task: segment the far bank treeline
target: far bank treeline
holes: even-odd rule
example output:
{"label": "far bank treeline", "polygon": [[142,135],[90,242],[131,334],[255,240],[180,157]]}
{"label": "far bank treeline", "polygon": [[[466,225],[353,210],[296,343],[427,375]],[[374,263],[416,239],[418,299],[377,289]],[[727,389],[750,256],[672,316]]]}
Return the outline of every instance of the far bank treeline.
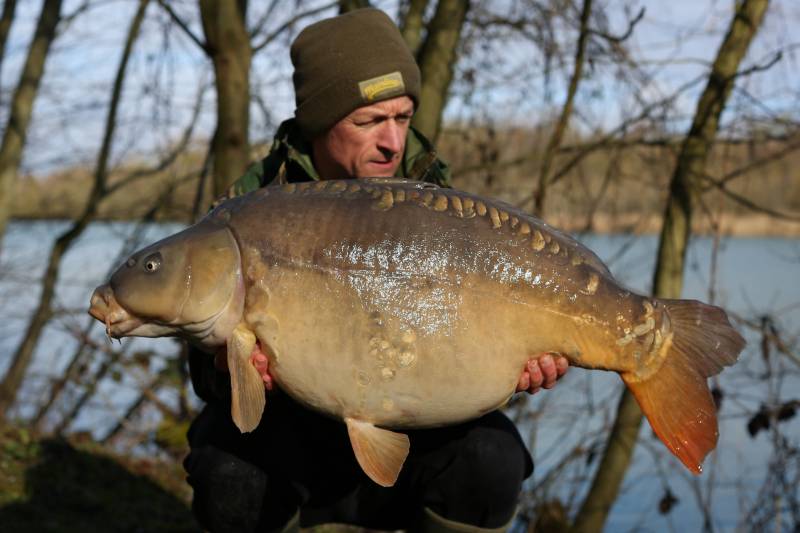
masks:
{"label": "far bank treeline", "polygon": [[[601,135],[586,137],[569,135],[554,160],[555,178],[544,219],[569,231],[655,233],[659,228],[661,212],[681,139],[658,136],[642,134],[628,138],[608,140]],[[800,168],[800,153],[794,150],[777,158],[782,146],[800,144],[800,140],[755,135],[746,141],[719,139],[708,162],[705,204],[708,216],[695,219],[695,230],[703,234],[715,231],[740,235],[800,236],[800,223],[777,218],[750,206],[768,206],[771,212],[796,213],[800,210],[800,175],[794,169]],[[452,125],[441,132],[437,148],[453,169],[455,188],[499,198],[517,206],[532,209],[536,178],[551,128],[546,125],[538,129]],[[155,221],[192,222],[197,212],[198,191],[208,190],[209,175],[203,173],[203,151],[187,149],[170,166],[158,172],[137,175],[138,167],[147,168],[147,162],[130,161],[108,178],[110,186],[121,185],[100,207],[99,220],[136,221],[146,217]],[[75,219],[85,204],[93,181],[90,168],[74,168],[44,176],[23,176],[15,185],[12,217],[25,220]],[[265,155],[269,145],[252,148],[252,162]]]}

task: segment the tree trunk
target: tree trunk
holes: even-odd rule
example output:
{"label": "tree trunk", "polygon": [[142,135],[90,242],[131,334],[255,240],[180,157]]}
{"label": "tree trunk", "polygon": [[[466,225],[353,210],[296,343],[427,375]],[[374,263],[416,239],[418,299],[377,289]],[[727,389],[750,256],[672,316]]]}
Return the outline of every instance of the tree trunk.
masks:
{"label": "tree trunk", "polygon": [[342,14],[361,8],[370,7],[370,3],[369,0],[339,0],[339,13]]}
{"label": "tree trunk", "polygon": [[200,11],[209,54],[214,65],[217,96],[217,134],[214,139],[213,159],[214,193],[215,197],[221,196],[232,182],[244,174],[250,159],[248,138],[249,120],[249,76],[252,53],[249,34],[246,27],[246,2],[200,0]]}
{"label": "tree trunk", "polygon": [[418,57],[422,80],[419,107],[413,118],[412,123],[423,135],[435,142],[440,130],[442,115],[446,103],[456,61],[461,32],[469,6],[469,0],[440,0],[435,14],[429,25],[427,35]]}
{"label": "tree trunk", "polygon": [[[661,234],[653,286],[653,295],[663,298],[679,298],[681,294],[686,250],[690,238],[692,210],[700,195],[700,186],[707,158],[717,133],[720,117],[734,84],[737,70],[762,21],[769,2],[765,0],[744,0],[737,7],[730,27],[712,67],[707,85],[699,100],[691,127],[681,149],[671,183]],[[615,424],[591,488],[574,522],[573,531],[601,531],[617,495],[631,458],[642,419],[642,414],[632,394],[626,389],[621,399]]]}
{"label": "tree trunk", "polygon": [[589,21],[592,9],[592,0],[584,0],[580,22],[580,27],[573,72],[570,80],[566,99],[543,155],[539,175],[538,187],[534,195],[534,214],[539,217],[543,216],[550,169],[557,151],[560,146],[567,128],[573,109],[574,100],[582,75],[585,58],[585,53],[589,30]]}
{"label": "tree trunk", "polygon": [[39,303],[26,332],[14,355],[11,365],[0,386],[0,421],[4,418],[8,409],[12,406],[23,381],[25,372],[31,361],[41,333],[51,314],[51,301],[53,296],[62,258],[71,245],[81,234],[88,224],[95,216],[99,202],[105,192],[105,188],[108,163],[116,121],[117,110],[130,54],[140,29],[149,0],[140,0],[138,8],[129,30],[113,87],[103,140],[94,174],[94,184],[84,211],[71,228],[59,236],[52,248],[44,277]]}
{"label": "tree trunk", "polygon": [[[61,0],[45,0],[20,78],[12,100],[10,113],[0,149],[0,248],[12,205],[11,195],[21,160],[28,126],[39,85],[44,72],[44,67],[50,46],[55,37],[55,32],[60,16]],[[13,3],[5,2],[3,18],[9,5],[13,10]]]}
{"label": "tree trunk", "polygon": [[14,16],[16,5],[16,0],[5,0],[3,7],[2,15],[0,15],[0,73],[2,70],[2,64],[4,57],[6,43],[10,30]]}
{"label": "tree trunk", "polygon": [[418,54],[422,37],[422,33],[424,22],[424,15],[428,4],[428,0],[410,0],[407,10],[402,18],[401,33],[409,48],[415,56]]}

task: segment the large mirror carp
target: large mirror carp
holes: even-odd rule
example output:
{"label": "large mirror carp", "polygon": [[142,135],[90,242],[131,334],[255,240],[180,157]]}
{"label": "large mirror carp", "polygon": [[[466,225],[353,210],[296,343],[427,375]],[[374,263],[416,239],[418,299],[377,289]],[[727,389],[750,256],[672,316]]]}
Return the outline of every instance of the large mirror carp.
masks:
{"label": "large mirror carp", "polygon": [[410,447],[403,429],[442,426],[475,418],[503,405],[513,393],[528,359],[544,352],[563,353],[573,366],[618,372],[635,397],[658,437],[692,472],[700,472],[703,459],[716,445],[718,432],[715,408],[706,380],[734,362],[745,344],[722,309],[696,301],[656,299],[636,294],[619,285],[602,262],[577,241],[513,207],[464,192],[393,179],[312,182],[272,186],[221,203],[198,224],[134,253],[91,298],[91,315],[105,323],[108,336],[181,337],[211,353],[226,346],[232,389],[232,418],[242,432],[256,428],[265,407],[265,385],[250,359],[255,349],[267,354],[270,373],[280,388],[306,406],[345,421],[358,462],[373,480],[386,487],[394,484]]}

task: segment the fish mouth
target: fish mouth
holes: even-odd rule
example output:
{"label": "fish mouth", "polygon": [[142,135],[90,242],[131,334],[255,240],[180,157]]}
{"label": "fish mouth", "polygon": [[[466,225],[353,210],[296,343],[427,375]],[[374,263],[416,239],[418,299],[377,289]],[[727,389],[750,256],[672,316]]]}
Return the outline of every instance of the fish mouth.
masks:
{"label": "fish mouth", "polygon": [[96,288],[91,298],[89,313],[92,317],[105,324],[106,333],[109,337],[116,338],[120,338],[142,325],[143,321],[132,315],[121,306],[117,301],[110,285],[106,284]]}

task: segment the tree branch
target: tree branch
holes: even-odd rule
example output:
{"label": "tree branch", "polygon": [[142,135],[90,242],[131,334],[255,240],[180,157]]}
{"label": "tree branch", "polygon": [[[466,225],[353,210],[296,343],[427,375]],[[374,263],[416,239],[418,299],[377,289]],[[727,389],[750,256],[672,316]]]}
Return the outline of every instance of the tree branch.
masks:
{"label": "tree branch", "polygon": [[205,54],[210,56],[211,52],[208,44],[195,34],[183,20],[176,13],[169,4],[167,0],[157,0],[159,4],[167,13],[170,17],[178,26]]}
{"label": "tree branch", "polygon": [[303,19],[330,9],[339,5],[338,1],[334,1],[316,8],[300,13],[285,22],[275,30],[269,34],[258,44],[253,47],[253,53],[254,55],[269,44],[287,30],[292,27],[298,22]]}
{"label": "tree branch", "polygon": [[615,36],[608,33],[597,30],[589,29],[588,32],[593,35],[596,35],[616,45],[621,43],[628,39],[632,34],[637,24],[643,19],[646,10],[643,6],[637,15],[633,19],[629,21],[627,30],[621,36]]}

